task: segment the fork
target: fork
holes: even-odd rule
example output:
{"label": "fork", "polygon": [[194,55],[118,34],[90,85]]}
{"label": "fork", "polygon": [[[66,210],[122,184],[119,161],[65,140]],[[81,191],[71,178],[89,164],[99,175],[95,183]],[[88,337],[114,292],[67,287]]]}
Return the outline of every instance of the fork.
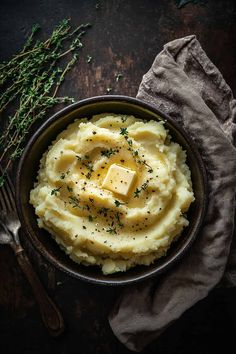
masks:
{"label": "fork", "polygon": [[[14,190],[13,185],[7,173],[4,173],[5,181],[2,187],[0,187],[0,209],[1,213],[0,218],[0,223],[2,227],[0,244],[9,244],[15,253],[18,263],[29,282],[31,286],[36,299],[38,303],[43,323],[46,327],[50,335],[57,337],[64,331],[64,322],[61,314],[59,310],[47,293],[39,278],[35,272],[29,259],[21,245],[19,237],[19,232],[21,225],[18,217],[15,203]],[[0,167],[0,172],[3,173],[1,166]]]}

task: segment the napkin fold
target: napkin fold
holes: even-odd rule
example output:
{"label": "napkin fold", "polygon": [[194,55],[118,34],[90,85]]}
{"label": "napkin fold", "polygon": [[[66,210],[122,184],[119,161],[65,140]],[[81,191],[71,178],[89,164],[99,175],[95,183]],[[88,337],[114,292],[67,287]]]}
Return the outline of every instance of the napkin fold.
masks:
{"label": "napkin fold", "polygon": [[188,309],[208,294],[211,289],[217,285],[225,274],[224,278],[228,285],[236,285],[236,247],[231,243],[233,235],[235,215],[236,157],[236,101],[233,97],[232,92],[219,71],[209,59],[194,35],[168,42],[161,53],[157,55],[151,68],[144,76],[140,85],[137,97],[153,105],[169,115],[177,121],[194,140],[200,152],[206,167],[208,179],[208,205],[203,225],[200,232],[191,248],[181,261],[160,277],[149,280],[142,283],[124,288],[109,316],[110,325],[114,333],[122,343],[131,350],[140,351],[149,343],[156,338]]}

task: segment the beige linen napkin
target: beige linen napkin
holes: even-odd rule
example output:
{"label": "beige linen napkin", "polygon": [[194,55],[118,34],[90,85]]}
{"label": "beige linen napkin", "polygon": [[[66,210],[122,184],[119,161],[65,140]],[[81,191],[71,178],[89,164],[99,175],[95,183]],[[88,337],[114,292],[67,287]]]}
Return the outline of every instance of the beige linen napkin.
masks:
{"label": "beige linen napkin", "polygon": [[[142,80],[137,97],[152,104],[175,119],[195,141],[204,161],[208,175],[209,201],[204,224],[194,244],[181,261],[161,277],[149,280],[142,283],[124,288],[111,313],[109,319],[112,330],[119,340],[131,350],[139,351],[156,338],[172,323],[180,317],[184,312],[209,293],[209,291],[219,283],[224,273],[228,284],[236,285],[236,254],[234,246],[229,257],[230,249],[233,233],[235,213],[236,159],[236,102],[229,87],[218,70],[205,54],[195,36],[189,36],[168,43],[164,46],[164,50],[157,56],[151,68]],[[226,268],[228,257],[230,269]]]}

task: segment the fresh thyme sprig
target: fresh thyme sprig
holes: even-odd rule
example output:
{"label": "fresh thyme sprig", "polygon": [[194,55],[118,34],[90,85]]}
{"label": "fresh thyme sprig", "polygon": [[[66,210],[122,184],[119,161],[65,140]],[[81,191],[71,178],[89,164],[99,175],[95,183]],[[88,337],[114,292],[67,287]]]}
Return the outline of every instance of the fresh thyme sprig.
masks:
{"label": "fresh thyme sprig", "polygon": [[136,190],[134,192],[134,198],[138,198],[140,197],[140,193],[143,191],[145,191],[148,187],[149,180],[147,180],[147,181],[143,183],[140,187],[141,188],[136,188]]}
{"label": "fresh thyme sprig", "polygon": [[119,152],[119,150],[114,148],[109,148],[111,149],[103,150],[101,152],[101,156],[106,156],[108,158],[113,155]]}
{"label": "fresh thyme sprig", "polygon": [[45,117],[48,110],[59,103],[71,103],[75,99],[68,97],[63,97],[57,96],[59,88],[63,82],[67,73],[75,64],[78,59],[78,55],[75,51],[80,50],[83,46],[81,39],[91,24],[81,25],[73,30],[71,27],[69,20],[63,20],[54,30],[49,38],[45,41],[35,40],[35,36],[39,32],[40,26],[34,25],[30,34],[22,50],[9,61],[0,64],[0,88],[3,93],[0,97],[0,114],[13,105],[17,108],[8,118],[8,122],[0,139],[0,162],[6,161],[4,170],[0,178],[0,187],[4,182],[4,176],[12,161],[19,157],[23,150],[23,144],[31,126],[34,122]]}
{"label": "fresh thyme sprig", "polygon": [[137,163],[142,164],[148,167],[148,171],[149,173],[153,173],[153,170],[151,166],[144,160],[139,156],[139,151],[134,149],[133,147],[133,143],[132,139],[129,138],[128,131],[126,127],[121,127],[120,130],[120,135],[123,135],[125,139],[129,146],[128,149],[131,153]]}

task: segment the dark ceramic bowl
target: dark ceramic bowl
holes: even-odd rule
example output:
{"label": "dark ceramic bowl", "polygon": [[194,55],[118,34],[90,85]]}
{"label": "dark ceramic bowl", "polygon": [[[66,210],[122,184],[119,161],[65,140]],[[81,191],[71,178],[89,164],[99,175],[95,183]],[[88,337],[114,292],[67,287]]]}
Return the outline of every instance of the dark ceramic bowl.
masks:
{"label": "dark ceramic bowl", "polygon": [[[152,106],[137,99],[124,96],[101,96],[83,100],[67,107],[48,119],[32,136],[25,149],[17,170],[17,206],[21,222],[26,235],[41,254],[54,265],[68,274],[79,279],[99,284],[116,285],[122,285],[139,281],[161,273],[166,270],[182,257],[186,252],[196,237],[202,223],[206,207],[206,176],[204,166],[199,153],[194,143],[187,135],[182,128],[175,123],[172,119]],[[80,265],[74,262],[63,252],[52,238],[47,231],[39,228],[37,224],[37,219],[33,208],[29,203],[29,195],[35,181],[41,157],[51,143],[61,131],[65,129],[69,123],[73,122],[75,118],[86,117],[105,112],[109,112],[127,114],[132,114],[138,118],[147,119],[166,120],[165,125],[168,129],[174,141],[178,142],[187,152],[187,163],[191,171],[193,184],[193,188],[196,200],[191,206],[188,212],[189,226],[185,228],[181,236],[170,248],[166,256],[158,260],[153,264],[149,266],[137,266],[125,272],[121,272],[110,275],[103,275],[99,267],[93,266],[87,266]]]}

